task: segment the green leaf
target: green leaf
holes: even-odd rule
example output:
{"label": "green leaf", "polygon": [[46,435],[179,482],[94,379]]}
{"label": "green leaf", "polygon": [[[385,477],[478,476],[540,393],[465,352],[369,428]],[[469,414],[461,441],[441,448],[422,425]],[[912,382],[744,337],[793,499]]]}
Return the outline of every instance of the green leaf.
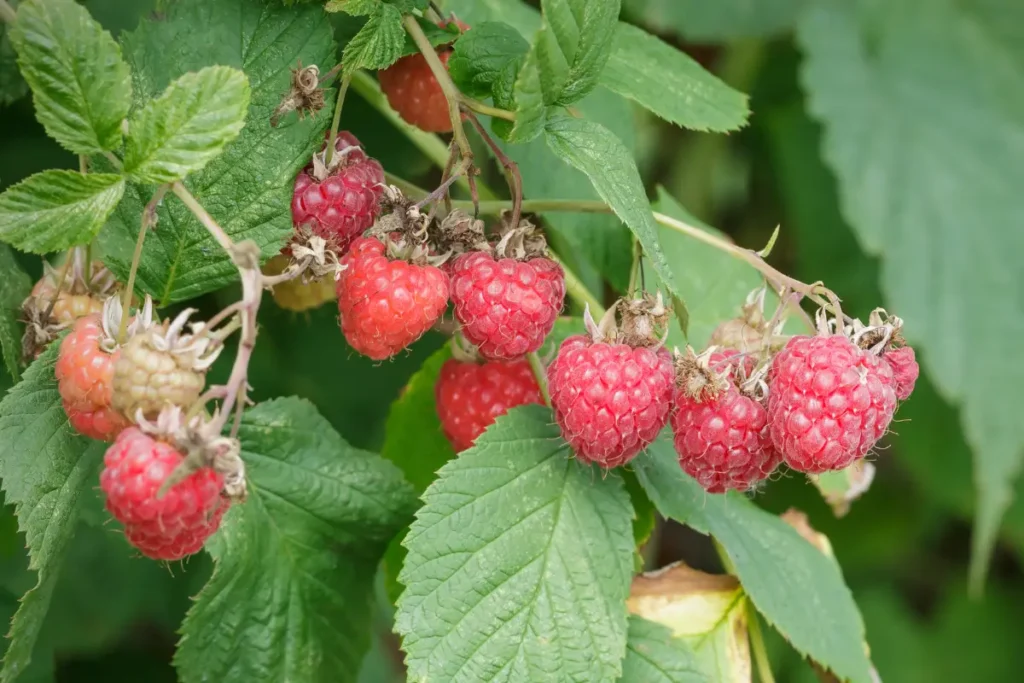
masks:
{"label": "green leaf", "polygon": [[639,28],[620,22],[615,31],[610,60],[601,75],[600,84],[633,100],[662,118],[683,127],[700,131],[727,132],[744,126],[750,114],[746,96],[730,87],[702,67],[689,56]]}
{"label": "green leaf", "polygon": [[740,494],[719,495],[706,493],[679,468],[670,434],[667,429],[655,443],[633,461],[635,472],[661,513],[704,533],[710,533],[724,548],[746,593],[761,613],[798,651],[820,663],[842,678],[858,683],[870,683],[870,664],[864,650],[864,627],[856,606],[836,563],[818,550],[781,519],[762,510]]}
{"label": "green leaf", "polygon": [[535,40],[544,102],[549,105],[567,106],[581,99],[596,86],[610,54],[608,47],[614,33],[620,9],[620,0],[541,0],[542,16],[542,27]]}
{"label": "green leaf", "polygon": [[6,24],[0,24],[0,105],[12,104],[26,95],[29,89],[17,66],[17,55],[11,43]]}
{"label": "green leaf", "polygon": [[349,447],[308,402],[290,397],[263,403],[246,412],[240,434],[249,485],[249,500],[233,508],[208,547],[217,564],[213,575],[186,617],[174,663],[184,683],[215,680],[227,683],[258,680],[291,681],[355,681],[361,659],[368,648],[374,574],[389,539],[406,522],[414,502],[414,494],[395,467],[374,454]]}
{"label": "green leaf", "polygon": [[379,4],[374,9],[366,23],[344,48],[342,59],[344,74],[350,74],[360,69],[382,69],[391,65],[402,56],[406,36],[402,21],[402,12],[397,8],[388,4]]}
{"label": "green leaf", "polygon": [[[449,59],[448,66],[451,77],[462,92],[470,96],[480,98],[491,97],[494,92],[511,93],[521,63],[531,46],[517,30],[507,24],[498,22],[486,22],[476,26],[459,38]],[[496,101],[503,99],[500,95],[494,95]]]}
{"label": "green leaf", "polygon": [[66,249],[75,245],[88,243],[94,238],[123,195],[125,188],[124,180],[117,174],[96,173],[85,175],[73,171],[49,170],[34,175],[4,191],[0,196],[0,239],[24,251],[42,254]]}
{"label": "green leaf", "polygon": [[[683,335],[699,351],[706,346],[714,329],[723,321],[738,316],[747,294],[761,284],[761,278],[757,272],[745,263],[713,247],[659,223],[658,238],[666,257],[671,264],[676,288],[688,304],[689,318],[689,331]],[[659,186],[654,210],[727,240],[724,234],[698,220]],[[681,347],[683,343],[672,330],[670,343]]]}
{"label": "green leaf", "polygon": [[537,32],[541,24],[541,15],[535,8],[520,0],[452,0],[447,0],[444,5],[446,10],[452,11],[463,21],[474,27],[486,21],[499,21],[507,23],[515,28],[524,36],[531,37]]}
{"label": "green leaf", "polygon": [[645,25],[651,25],[661,32],[678,32],[693,42],[725,41],[740,38],[770,36],[789,29],[795,24],[801,10],[808,4],[806,0],[653,0],[623,0],[624,9],[639,17]]}
{"label": "green leaf", "polygon": [[626,658],[623,663],[623,673],[620,683],[711,683],[712,679],[702,674],[695,661],[695,655],[687,644],[680,639],[674,638],[672,633],[667,627],[631,614],[629,618],[629,627]]}
{"label": "green leaf", "polygon": [[545,128],[548,145],[565,162],[586,174],[601,197],[627,225],[639,241],[654,270],[672,295],[681,296],[658,240],[658,230],[635,162],[630,152],[616,136],[599,124],[585,120],[559,116],[549,120]]}
{"label": "green leaf", "polygon": [[130,72],[115,41],[89,14],[87,10],[73,0],[28,0],[19,5],[17,22],[10,32],[10,39],[17,52],[22,73],[32,90],[37,116],[49,135],[70,151],[79,154],[90,154],[117,149],[121,142],[121,124],[127,115],[131,104],[132,85]]}
{"label": "green leaf", "polygon": [[[308,117],[303,121],[289,119],[276,128],[270,126],[269,117],[290,85],[290,70],[300,61],[304,64],[330,64],[337,58],[328,17],[316,4],[289,8],[256,0],[177,0],[162,17],[145,20],[135,32],[122,35],[125,54],[135,74],[137,109],[143,107],[181,75],[212,65],[231,66],[244,72],[252,88],[246,126],[215,160],[183,182],[233,240],[254,239],[266,258],[276,253],[293,231],[290,206],[295,176],[323,143],[323,132],[331,116]],[[159,224],[147,239],[138,274],[138,292],[151,294],[162,303],[187,300],[237,281],[237,269],[189,211],[175,198],[166,198],[158,209]],[[123,282],[128,275],[142,210],[152,195],[152,188],[132,184],[100,236],[104,261]]]}
{"label": "green leaf", "polygon": [[620,675],[627,630],[625,606],[634,555],[628,498],[616,473],[602,475],[573,458],[544,406],[524,406],[500,418],[471,448],[442,468],[439,479],[430,486],[406,540],[408,555],[400,580],[407,587],[399,601],[394,629],[402,635],[410,679],[460,682],[485,680],[546,681],[613,681]]}
{"label": "green leaf", "polygon": [[882,258],[881,285],[890,310],[908,321],[903,333],[916,347],[945,400],[960,405],[965,435],[974,452],[979,506],[975,526],[972,584],[979,588],[1024,455],[1024,421],[1019,420],[1019,388],[1024,380],[1024,349],[1016,340],[1024,331],[1024,275],[1016,256],[1024,247],[1024,200],[1013,178],[1024,176],[1024,102],[1017,95],[1024,90],[1024,45],[1018,33],[1004,29],[1023,25],[1024,6],[941,1],[929,5],[927,17],[920,16],[915,3],[901,0],[889,3],[849,3],[830,1],[813,5],[800,21],[799,39],[808,57],[803,74],[812,113],[825,123],[824,156],[838,174],[842,211],[868,252]]}
{"label": "green leaf", "polygon": [[0,673],[0,681],[7,683],[14,680],[28,665],[50,603],[63,560],[70,545],[82,501],[87,499],[96,483],[106,445],[78,436],[68,422],[58,391],[53,369],[60,344],[54,343],[29,367],[23,380],[0,401],[0,473],[7,503],[15,505],[19,529],[24,533],[29,551],[30,568],[38,574],[38,583],[25,594],[11,625],[10,642]]}
{"label": "green leaf", "polygon": [[244,125],[250,98],[249,83],[244,73],[234,68],[217,66],[186,74],[173,82],[160,97],[150,102],[131,118],[125,156],[125,172],[132,180],[156,184],[171,183],[199,170],[221,153],[225,146],[237,137]]}
{"label": "green leaf", "polygon": [[16,384],[21,378],[20,367],[22,350],[21,345],[21,329],[19,323],[22,303],[31,291],[32,282],[27,274],[19,266],[11,249],[4,244],[0,244],[0,348],[6,369]]}
{"label": "green leaf", "polygon": [[538,51],[535,45],[529,52],[518,70],[511,93],[504,91],[505,81],[498,81],[498,87],[495,92],[495,104],[500,107],[512,109],[517,116],[513,123],[496,118],[492,123],[492,127],[498,135],[508,142],[525,143],[538,137],[543,131],[547,116],[547,109],[544,103],[538,61]]}

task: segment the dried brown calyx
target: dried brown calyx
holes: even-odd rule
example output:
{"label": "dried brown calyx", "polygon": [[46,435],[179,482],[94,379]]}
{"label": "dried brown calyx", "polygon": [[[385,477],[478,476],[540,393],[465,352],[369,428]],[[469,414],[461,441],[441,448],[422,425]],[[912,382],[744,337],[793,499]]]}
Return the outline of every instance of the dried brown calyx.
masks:
{"label": "dried brown calyx", "polygon": [[324,90],[319,87],[319,68],[315,65],[303,67],[300,60],[296,67],[291,70],[291,85],[270,117],[270,122],[273,127],[277,126],[283,116],[293,111],[297,112],[300,120],[304,119],[306,115],[314,115],[325,106],[325,99]]}
{"label": "dried brown calyx", "polygon": [[773,326],[765,316],[764,310],[767,288],[762,286],[748,294],[739,316],[720,323],[713,332],[709,344],[737,350],[744,353],[756,353],[763,350],[776,351],[784,345],[785,340],[781,335],[784,320],[777,321]]}
{"label": "dried brown calyx", "polygon": [[459,209],[454,209],[438,223],[432,232],[431,238],[436,246],[439,253],[446,254],[452,259],[460,254],[479,251],[491,253],[493,249],[487,238],[484,222]]}
{"label": "dried brown calyx", "polygon": [[542,230],[525,216],[521,217],[517,226],[511,226],[511,212],[506,210],[502,214],[501,219],[500,238],[494,249],[495,258],[510,258],[518,260],[528,260],[534,258],[549,258],[547,242]]}
{"label": "dried brown calyx", "polygon": [[905,346],[906,342],[902,335],[903,322],[901,318],[889,315],[883,308],[876,308],[870,313],[867,326],[855,319],[846,327],[846,331],[850,338],[858,347],[867,350],[876,355],[880,355],[890,349]]}
{"label": "dried brown calyx", "polygon": [[667,338],[671,311],[665,305],[662,295],[659,291],[655,296],[645,292],[639,298],[631,299],[622,298],[611,306],[599,322],[595,322],[588,308],[584,311],[584,324],[593,342],[620,343],[635,347],[644,347],[655,348],[663,346]]}

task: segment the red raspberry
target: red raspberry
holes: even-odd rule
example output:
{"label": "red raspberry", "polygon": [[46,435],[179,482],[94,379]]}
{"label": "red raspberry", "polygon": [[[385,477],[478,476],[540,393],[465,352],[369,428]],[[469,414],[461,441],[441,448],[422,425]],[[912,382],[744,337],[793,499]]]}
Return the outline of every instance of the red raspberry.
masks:
{"label": "red raspberry", "polygon": [[97,440],[111,441],[130,423],[111,406],[114,367],[120,353],[120,349],[108,352],[101,348],[100,341],[106,337],[99,315],[91,315],[77,320],[72,330],[61,343],[55,373],[64,409],[72,426],[80,433]]}
{"label": "red raspberry", "polygon": [[[769,476],[781,462],[781,456],[772,445],[767,418],[767,411],[761,403],[741,392],[730,373],[717,389],[713,398],[695,399],[681,389],[675,390],[674,411],[671,419],[675,445],[681,467],[709,493],[722,493],[728,490],[746,491]],[[710,355],[711,370],[719,374],[723,371],[722,361],[737,352],[730,351]]]}
{"label": "red raspberry", "polygon": [[892,369],[897,399],[901,401],[908,399],[915,387],[920,371],[915,352],[913,348],[908,346],[903,346],[886,351],[882,357]]}
{"label": "red raspberry", "polygon": [[498,417],[514,407],[534,403],[543,404],[543,398],[528,362],[524,360],[509,363],[493,362],[477,363],[460,361],[452,359],[443,364],[435,390],[437,410],[444,433],[457,453],[472,446],[474,442]]}
{"label": "red raspberry", "polygon": [[668,421],[673,391],[673,371],[671,355],[666,351],[617,343],[592,342],[587,336],[578,335],[565,339],[548,371],[549,388],[556,419],[564,436],[579,458],[610,468],[626,463],[655,438]]}
{"label": "red raspberry", "polygon": [[123,524],[128,540],[146,555],[155,559],[175,560],[198,551],[206,540],[218,527],[227,504],[220,494],[224,483],[222,476],[209,467],[202,467],[172,486],[162,495],[158,495],[164,482],[185,458],[173,445],[156,440],[136,427],[129,427],[122,432],[106,453],[100,480],[101,488],[106,496],[106,507],[113,517]]}
{"label": "red raspberry", "polygon": [[791,468],[802,472],[815,473],[842,469],[867,454],[888,428],[897,404],[892,368],[878,356],[860,349],[844,336],[838,335],[794,336],[774,358],[769,376],[770,392],[768,406],[768,417],[773,442]]}
{"label": "red raspberry", "polygon": [[451,272],[451,292],[455,315],[467,340],[478,347],[481,355],[488,360],[514,360],[539,349],[552,329],[562,307],[565,293],[564,275],[561,267],[550,259],[538,257],[523,261],[510,258],[495,259],[488,253],[474,252],[460,255],[454,261]]}
{"label": "red raspberry", "polygon": [[375,238],[358,238],[352,244],[350,250],[342,259],[343,270],[337,284],[337,292],[342,331],[349,344],[357,351],[375,360],[388,359],[422,336],[441,316],[447,305],[449,293],[448,279],[440,269],[430,265],[415,265],[403,260],[392,260],[387,256],[385,244]]}
{"label": "red raspberry", "polygon": [[324,177],[318,178],[312,163],[296,177],[292,202],[293,223],[296,227],[308,225],[314,233],[335,246],[339,253],[344,253],[351,241],[372,225],[379,212],[378,204],[385,184],[384,172],[379,162],[365,154],[359,142],[350,132],[342,131],[337,134],[335,145],[335,158],[340,158],[340,164]]}

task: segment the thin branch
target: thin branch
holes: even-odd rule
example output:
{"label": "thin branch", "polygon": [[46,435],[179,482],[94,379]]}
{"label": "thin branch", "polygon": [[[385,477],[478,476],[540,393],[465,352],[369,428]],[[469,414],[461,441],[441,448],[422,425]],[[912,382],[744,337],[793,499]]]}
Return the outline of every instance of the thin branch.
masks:
{"label": "thin branch", "polygon": [[747,602],[748,618],[747,620],[752,650],[758,673],[759,679],[762,683],[775,683],[770,664],[763,636],[762,630],[760,626],[759,618],[748,598]]}
{"label": "thin branch", "polygon": [[329,167],[331,163],[335,150],[336,139],[340,124],[340,118],[345,97],[350,81],[350,76],[345,76],[342,80],[338,92],[330,131],[325,154],[325,165]]}
{"label": "thin branch", "polygon": [[460,97],[460,102],[464,107],[469,109],[476,113],[501,119],[512,122],[516,121],[516,115],[514,112],[491,106],[485,103],[462,94]]}
{"label": "thin branch", "polygon": [[[497,143],[487,132],[476,116],[470,111],[467,115],[480,136],[492,151],[499,162],[507,172],[507,179],[512,197],[512,208],[511,227],[518,228],[523,200],[522,178],[517,164],[508,157]],[[474,214],[479,213],[478,206],[474,205]]]}
{"label": "thin branch", "polygon": [[123,295],[122,304],[122,311],[117,338],[117,344],[123,344],[126,340],[129,313],[134,292],[134,286],[141,259],[144,242],[149,229],[155,227],[158,221],[157,208],[168,190],[168,185],[162,185],[156,190],[148,203],[144,207],[140,221],[140,226],[128,279]]}
{"label": "thin branch", "polygon": [[235,244],[204,208],[180,181],[175,181],[171,187],[175,195],[184,203],[222,248],[234,259],[234,252]]}

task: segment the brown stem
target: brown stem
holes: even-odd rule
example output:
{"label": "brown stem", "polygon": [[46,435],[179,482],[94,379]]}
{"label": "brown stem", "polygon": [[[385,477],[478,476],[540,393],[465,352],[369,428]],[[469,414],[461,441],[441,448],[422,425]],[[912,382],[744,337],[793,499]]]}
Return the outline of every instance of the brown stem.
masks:
{"label": "brown stem", "polygon": [[464,159],[456,168],[452,170],[450,176],[445,179],[438,188],[420,200],[414,206],[419,209],[431,202],[435,202],[447,196],[450,187],[466,170],[467,163]]}
{"label": "brown stem", "polygon": [[[481,137],[492,151],[499,162],[507,172],[507,179],[512,197],[512,214],[511,227],[518,228],[523,203],[522,178],[517,164],[506,156],[501,148],[488,133],[475,114],[467,111],[467,116]],[[479,214],[479,207],[475,204],[474,211]]]}
{"label": "brown stem", "polygon": [[168,185],[162,185],[156,190],[148,203],[144,207],[140,221],[140,228],[135,246],[131,267],[122,300],[122,311],[117,338],[117,345],[124,344],[126,340],[127,328],[131,304],[134,292],[134,286],[141,259],[144,242],[149,229],[155,227],[158,221],[157,208],[168,190]]}

